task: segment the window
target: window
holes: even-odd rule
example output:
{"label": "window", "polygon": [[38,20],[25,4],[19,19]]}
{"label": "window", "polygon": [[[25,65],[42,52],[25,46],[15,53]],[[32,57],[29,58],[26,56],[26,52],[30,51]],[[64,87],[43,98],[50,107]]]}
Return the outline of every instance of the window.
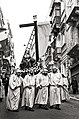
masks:
{"label": "window", "polygon": [[55,15],[58,16],[60,16],[60,9],[56,9],[55,11]]}

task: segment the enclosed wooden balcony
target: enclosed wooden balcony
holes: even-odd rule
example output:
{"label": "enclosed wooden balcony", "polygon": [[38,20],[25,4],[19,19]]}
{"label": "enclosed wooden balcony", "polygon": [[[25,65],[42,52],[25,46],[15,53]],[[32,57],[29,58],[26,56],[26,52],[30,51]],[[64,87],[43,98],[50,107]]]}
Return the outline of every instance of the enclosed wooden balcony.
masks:
{"label": "enclosed wooden balcony", "polygon": [[51,16],[51,23],[50,21],[51,27],[51,33],[58,33],[59,29],[60,29],[61,15],[61,3],[60,2],[57,2],[53,3],[54,5],[52,8],[49,16]]}
{"label": "enclosed wooden balcony", "polygon": [[51,28],[51,30],[52,28],[51,33],[58,33],[60,28],[60,24],[61,18],[60,16],[55,16],[53,20],[53,22]]}
{"label": "enclosed wooden balcony", "polygon": [[49,16],[52,16],[53,11],[55,7],[60,5],[61,4],[61,0],[52,0],[51,5],[51,10]]}
{"label": "enclosed wooden balcony", "polygon": [[71,11],[70,14],[67,15],[66,23],[68,23],[72,24],[73,22],[77,22],[79,19],[79,5],[75,6],[71,9],[73,10],[69,10]]}

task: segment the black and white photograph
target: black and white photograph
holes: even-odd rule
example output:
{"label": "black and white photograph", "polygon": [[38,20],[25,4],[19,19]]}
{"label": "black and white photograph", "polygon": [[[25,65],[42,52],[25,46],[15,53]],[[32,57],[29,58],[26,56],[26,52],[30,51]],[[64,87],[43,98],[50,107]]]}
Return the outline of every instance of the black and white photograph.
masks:
{"label": "black and white photograph", "polygon": [[79,119],[79,0],[0,0],[0,119]]}

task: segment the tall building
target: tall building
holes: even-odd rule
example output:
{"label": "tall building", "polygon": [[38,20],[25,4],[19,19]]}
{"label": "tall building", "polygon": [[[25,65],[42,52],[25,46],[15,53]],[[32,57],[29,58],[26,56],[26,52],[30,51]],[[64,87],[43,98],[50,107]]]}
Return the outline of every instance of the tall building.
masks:
{"label": "tall building", "polygon": [[51,3],[51,8],[50,6],[51,10],[50,8],[50,14],[49,15],[51,18],[50,25],[51,23],[51,36],[50,34],[51,38],[51,44],[52,54],[53,58],[52,59],[54,60],[54,64],[57,65],[61,70],[60,66],[62,65],[60,65],[61,59],[61,46],[60,33],[59,35],[60,30],[61,16],[61,0],[52,0]]}
{"label": "tall building", "polygon": [[9,21],[7,20],[8,21],[4,20],[3,13],[1,9],[1,6],[0,8],[0,73],[4,71],[5,72],[10,71],[10,66],[11,64],[10,59],[13,51],[12,50],[12,44],[11,46],[12,42],[11,40],[13,36],[12,35]]}
{"label": "tall building", "polygon": [[66,12],[65,5],[65,1],[62,0],[61,3],[61,19],[60,28],[60,32],[61,46],[61,73],[65,75],[66,76],[67,76],[69,72],[68,67],[68,61],[67,48],[67,43],[66,45],[67,41],[67,34],[66,27],[67,29],[66,18]]}
{"label": "tall building", "polygon": [[67,49],[67,54],[69,57],[68,62],[69,60],[68,64],[69,62],[69,69],[71,73],[72,78],[76,75],[78,81],[79,83],[79,0],[71,0],[73,1],[69,0],[66,0],[65,6],[66,12],[66,17],[67,29],[66,27],[67,35],[67,43],[66,41]]}
{"label": "tall building", "polygon": [[53,48],[53,55],[52,53],[53,57],[54,63],[57,63],[56,64],[59,68],[61,72],[62,73],[72,79],[75,75],[77,77],[78,83],[79,81],[79,0],[52,0],[51,5],[50,13],[49,15],[51,18],[50,25],[51,23],[51,48]]}

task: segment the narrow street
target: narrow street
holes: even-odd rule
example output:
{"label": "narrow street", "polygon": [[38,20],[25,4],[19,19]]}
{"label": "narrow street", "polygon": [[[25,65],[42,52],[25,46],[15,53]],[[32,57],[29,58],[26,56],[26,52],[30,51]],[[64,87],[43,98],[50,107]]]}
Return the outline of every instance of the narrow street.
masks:
{"label": "narrow street", "polygon": [[[0,0],[0,119],[79,119],[79,0],[38,0],[40,1],[34,0],[12,0],[14,1],[8,0]],[[34,111],[33,108],[34,99],[36,99],[34,104],[44,105],[46,106],[49,99],[50,95],[50,105],[56,105],[56,109],[52,109],[48,106],[49,110],[38,108],[38,106],[34,105]],[[70,99],[69,101],[63,102],[59,108],[60,102],[68,99]],[[20,98],[22,98],[22,104],[18,105]],[[7,98],[8,110],[6,108],[6,96]],[[25,110],[28,106],[30,110]],[[26,106],[25,109],[20,106]],[[16,110],[18,112],[11,112]],[[18,107],[20,107],[19,112]]]}
{"label": "narrow street", "polygon": [[1,103],[0,101],[0,119],[79,119],[79,101],[71,100],[68,102],[62,103],[61,108],[61,110],[52,109],[46,110],[35,108],[35,111],[33,112],[27,111],[23,109],[19,109],[21,110],[18,112],[11,112],[7,111],[5,107],[5,103],[3,102]]}

